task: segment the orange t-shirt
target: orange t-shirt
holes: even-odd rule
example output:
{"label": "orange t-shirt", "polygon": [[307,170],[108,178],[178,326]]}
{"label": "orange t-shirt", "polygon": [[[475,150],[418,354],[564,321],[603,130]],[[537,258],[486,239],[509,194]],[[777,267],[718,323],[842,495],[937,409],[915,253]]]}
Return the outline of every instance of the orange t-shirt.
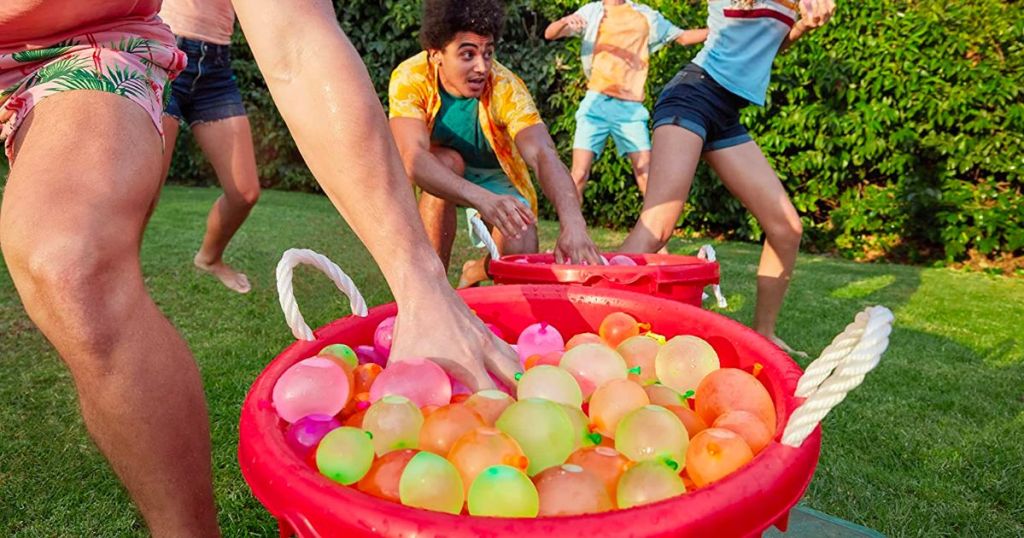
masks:
{"label": "orange t-shirt", "polygon": [[112,30],[131,32],[134,26],[138,26],[144,31],[153,25],[160,7],[160,0],[106,0],[99,2],[76,0],[2,0],[0,4],[0,54],[8,54],[25,50],[49,46],[73,36]]}
{"label": "orange t-shirt", "polygon": [[648,21],[644,15],[635,10],[627,3],[605,6],[605,12],[599,27],[588,88],[593,91],[627,101],[643,101],[645,83],[649,66],[648,36],[650,31]]}
{"label": "orange t-shirt", "polygon": [[234,11],[230,0],[164,0],[159,16],[168,24],[176,35],[188,38],[201,40],[206,42],[224,45],[230,44],[234,26]]}

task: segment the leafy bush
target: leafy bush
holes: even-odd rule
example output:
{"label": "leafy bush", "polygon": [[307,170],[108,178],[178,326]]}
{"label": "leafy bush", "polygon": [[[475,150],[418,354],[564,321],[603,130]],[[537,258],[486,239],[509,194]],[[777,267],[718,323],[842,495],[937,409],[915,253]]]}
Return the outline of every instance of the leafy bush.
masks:
{"label": "leafy bush", "polygon": [[[866,0],[841,4],[830,26],[803,39],[776,60],[767,106],[746,108],[741,118],[769,158],[803,218],[808,248],[864,259],[891,257],[921,261],[930,259],[961,260],[971,254],[1020,256],[1024,250],[1024,199],[1021,195],[1024,146],[1024,15],[1020,3],[996,0],[970,2]],[[499,58],[527,81],[568,164],[576,107],[585,92],[577,38],[551,43],[541,37],[547,22],[575,10],[581,3],[564,0],[510,0],[506,38],[499,48]],[[353,1],[335,2],[340,23],[362,55],[383,102],[391,68],[417,51],[418,0]],[[300,190],[317,190],[276,111],[240,33],[236,33],[235,66],[252,121],[261,177],[267,186]],[[682,223],[688,232],[718,234],[758,241],[761,229],[705,166],[700,167]],[[590,223],[628,228],[636,219],[641,204],[627,159],[614,157],[611,144],[594,168],[584,208]],[[652,58],[647,103],[650,108],[662,87],[699,49],[672,46]],[[187,136],[182,136],[171,176],[174,181],[193,183],[209,181],[213,174]],[[684,27],[703,27],[705,3],[656,0],[647,3]]]}

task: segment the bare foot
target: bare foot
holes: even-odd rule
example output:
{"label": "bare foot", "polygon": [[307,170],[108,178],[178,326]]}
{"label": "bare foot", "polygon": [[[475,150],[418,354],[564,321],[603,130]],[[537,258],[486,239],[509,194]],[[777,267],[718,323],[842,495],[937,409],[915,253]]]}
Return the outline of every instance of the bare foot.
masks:
{"label": "bare foot", "polygon": [[485,268],[485,261],[482,259],[470,260],[464,263],[457,288],[458,289],[473,287],[488,279]]}
{"label": "bare foot", "polygon": [[810,356],[805,352],[796,350],[791,347],[782,340],[777,336],[773,334],[768,339],[788,354],[792,356],[798,356],[803,358],[807,358]]}
{"label": "bare foot", "polygon": [[244,294],[251,290],[251,285],[246,275],[233,269],[222,261],[211,263],[206,263],[200,260],[200,256],[198,253],[194,259],[194,265],[201,270],[210,273],[216,277],[228,288],[236,292]]}

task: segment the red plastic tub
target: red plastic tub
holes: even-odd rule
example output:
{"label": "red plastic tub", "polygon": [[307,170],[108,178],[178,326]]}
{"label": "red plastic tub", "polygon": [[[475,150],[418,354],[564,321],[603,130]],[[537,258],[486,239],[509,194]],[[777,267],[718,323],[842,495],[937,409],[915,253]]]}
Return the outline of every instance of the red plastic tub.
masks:
{"label": "red plastic tub", "polygon": [[595,330],[607,314],[621,310],[651,324],[652,330],[665,335],[692,334],[706,338],[718,352],[722,365],[750,369],[756,361],[764,366],[759,376],[775,402],[779,420],[775,440],[743,468],[719,482],[675,498],[635,508],[585,516],[527,519],[488,518],[447,515],[393,504],[331,482],[295,456],[283,438],[284,423],[272,409],[271,394],[276,380],[288,367],[332,343],[369,344],[376,324],[397,311],[394,303],[371,309],[367,318],[348,316],[315,331],[316,341],[294,343],[271,362],[251,387],[241,412],[239,457],[241,470],[257,499],[280,521],[281,536],[320,537],[414,537],[477,538],[481,537],[550,538],[721,536],[756,536],[773,524],[785,530],[789,509],[798,502],[813,476],[820,449],[820,427],[797,449],[778,442],[792,412],[803,401],[792,396],[802,370],[786,355],[753,331],[728,318],[679,302],[621,291],[569,286],[494,286],[463,291],[462,296],[481,318],[499,326],[507,334],[516,334],[538,319],[550,322],[564,334]]}
{"label": "red plastic tub", "polygon": [[[707,286],[719,283],[719,263],[692,256],[649,254],[621,254],[636,261],[638,266],[621,266],[615,265],[591,266],[554,264],[554,254],[529,254],[525,255],[509,255],[489,262],[488,272],[496,284],[576,284],[598,288],[627,290],[671,299],[696,306],[701,306],[703,289]],[[619,254],[609,253],[604,256],[610,258]]]}

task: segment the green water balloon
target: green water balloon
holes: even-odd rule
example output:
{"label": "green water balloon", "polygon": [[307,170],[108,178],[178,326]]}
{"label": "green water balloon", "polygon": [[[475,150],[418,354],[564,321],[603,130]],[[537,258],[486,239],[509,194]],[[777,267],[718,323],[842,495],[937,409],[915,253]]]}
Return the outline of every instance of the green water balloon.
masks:
{"label": "green water balloon", "polygon": [[529,460],[528,475],[533,476],[548,467],[564,463],[576,446],[576,432],[571,421],[562,405],[539,398],[531,398],[516,402],[507,408],[496,422],[496,427],[516,440]]}
{"label": "green water balloon", "polygon": [[496,465],[487,468],[477,475],[469,489],[467,502],[469,513],[476,516],[507,517],[536,517],[539,510],[539,497],[535,485],[523,472],[513,467],[505,465]]}
{"label": "green water balloon", "polygon": [[465,500],[465,489],[460,475],[454,465],[444,458],[430,452],[422,451],[411,458],[402,473],[399,482],[399,494],[402,505],[453,514],[460,514]]}
{"label": "green water balloon", "polygon": [[424,420],[422,412],[413,402],[403,396],[395,395],[389,395],[380,399],[368,408],[363,419],[362,427],[373,434],[373,446],[378,456],[393,450],[412,448],[418,448],[421,430]]}
{"label": "green water balloon", "polygon": [[339,427],[329,432],[320,442],[316,450],[315,459],[318,470],[326,477],[341,484],[348,485],[358,482],[369,470],[374,460],[374,449],[368,433],[358,428],[348,427]]}

